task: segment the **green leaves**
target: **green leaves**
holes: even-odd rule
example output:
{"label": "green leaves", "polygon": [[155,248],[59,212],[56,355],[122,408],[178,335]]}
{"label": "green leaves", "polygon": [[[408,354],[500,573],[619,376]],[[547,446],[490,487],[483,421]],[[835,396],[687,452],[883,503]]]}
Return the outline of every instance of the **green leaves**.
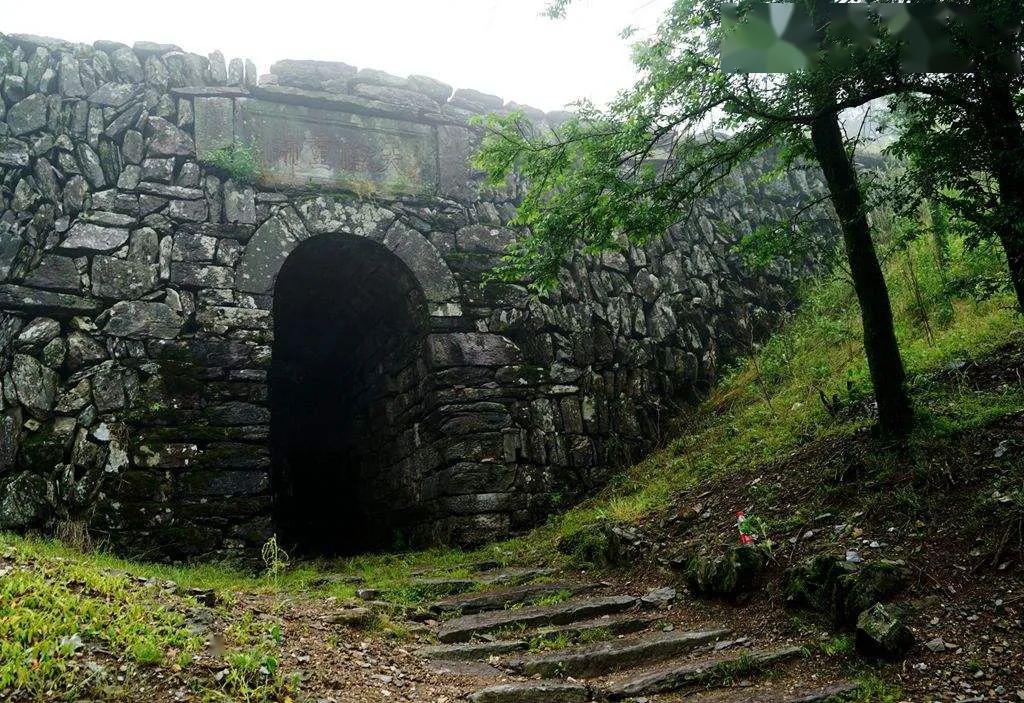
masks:
{"label": "green leaves", "polygon": [[[818,78],[803,74],[788,77],[731,75],[721,73],[718,48],[723,34],[718,4],[710,0],[677,0],[666,14],[655,35],[633,45],[633,59],[640,75],[634,86],[621,92],[606,110],[585,103],[577,106],[575,117],[554,128],[533,124],[521,114],[489,117],[478,122],[486,131],[475,165],[486,174],[489,185],[500,186],[515,178],[524,194],[514,223],[527,231],[509,249],[494,276],[506,280],[524,280],[540,291],[554,285],[564,262],[575,256],[625,248],[646,241],[686,218],[698,203],[731,184],[731,173],[773,146],[783,146],[786,160],[808,153],[804,131],[815,93],[822,89]],[[548,14],[562,16],[570,0],[551,3]]]}

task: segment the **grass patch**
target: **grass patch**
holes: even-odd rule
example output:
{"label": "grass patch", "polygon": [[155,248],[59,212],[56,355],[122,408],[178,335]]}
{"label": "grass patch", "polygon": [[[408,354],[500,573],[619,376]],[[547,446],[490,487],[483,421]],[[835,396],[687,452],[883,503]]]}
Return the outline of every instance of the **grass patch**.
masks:
{"label": "grass patch", "polygon": [[849,698],[851,703],[896,703],[905,699],[900,688],[883,681],[876,676],[868,674],[857,679],[858,691]]}
{"label": "grass patch", "polygon": [[201,162],[223,172],[237,182],[247,184],[253,184],[259,179],[260,171],[258,153],[255,147],[246,145],[236,141],[230,145],[209,151],[203,154],[200,159]]}
{"label": "grass patch", "polygon": [[829,639],[822,643],[821,647],[821,651],[828,656],[833,657],[844,657],[853,654],[855,650],[855,643],[853,638],[848,635],[839,635]]}
{"label": "grass patch", "polygon": [[224,658],[226,667],[215,676],[220,685],[220,689],[208,689],[202,693],[205,701],[243,701],[250,703],[290,700],[292,695],[296,694],[301,680],[297,675],[286,675],[282,672],[279,649],[284,637],[281,624],[275,621],[259,622],[249,613],[229,626],[226,636],[226,644],[229,648]]}
{"label": "grass patch", "polygon": [[529,602],[529,606],[551,606],[560,604],[570,600],[572,596],[572,592],[566,589],[562,589],[539,597]]}
{"label": "grass patch", "polygon": [[[202,639],[189,631],[182,609],[189,606],[188,599],[172,599],[157,585],[141,584],[126,574],[92,568],[92,564],[57,557],[5,541],[0,542],[4,555],[0,569],[0,690],[8,691],[18,700],[53,700],[104,693],[118,687],[118,674],[122,682],[137,675],[140,669],[157,664],[184,665],[203,645]],[[104,664],[105,652],[120,654],[119,660],[126,670]],[[171,600],[178,609],[167,606]]]}
{"label": "grass patch", "polygon": [[531,637],[529,641],[529,652],[557,651],[576,646],[581,646],[608,641],[614,638],[613,632],[608,628],[601,627],[578,631],[562,632],[552,636],[542,634]]}
{"label": "grass patch", "polygon": [[[852,288],[845,278],[835,275],[806,289],[801,307],[779,332],[730,367],[702,404],[683,411],[669,434],[678,438],[618,476],[601,493],[555,518],[530,538],[506,543],[508,550],[537,559],[551,559],[558,541],[604,523],[636,523],[671,507],[675,495],[705,480],[770,461],[811,440],[850,435],[870,425],[870,382],[861,339],[861,325]],[[1018,387],[982,391],[935,376],[955,364],[980,359],[1009,343],[1024,343],[1020,319],[1005,281],[1005,262],[994,248],[969,249],[961,242],[952,242],[946,268],[941,273],[933,240],[922,236],[905,247],[889,250],[885,265],[895,315],[897,332],[920,422],[910,442],[921,443],[983,425],[996,418],[1024,409],[1024,392]],[[997,281],[980,294],[963,283],[976,280]]]}

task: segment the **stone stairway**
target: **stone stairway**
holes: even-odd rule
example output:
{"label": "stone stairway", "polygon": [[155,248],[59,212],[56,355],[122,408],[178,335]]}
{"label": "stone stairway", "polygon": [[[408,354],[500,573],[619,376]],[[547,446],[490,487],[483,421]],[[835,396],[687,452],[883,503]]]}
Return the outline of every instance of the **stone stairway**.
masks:
{"label": "stone stairway", "polygon": [[858,689],[854,683],[817,681],[807,688],[794,681],[780,687],[776,678],[806,655],[799,642],[759,642],[711,623],[695,629],[676,629],[662,599],[617,592],[607,583],[550,582],[544,583],[524,582],[490,576],[483,590],[469,590],[437,600],[430,607],[437,643],[416,650],[432,670],[479,678],[481,686],[467,697],[473,703],[587,703],[591,701],[667,701],[675,700],[700,701],[780,703],[837,703],[848,699]]}

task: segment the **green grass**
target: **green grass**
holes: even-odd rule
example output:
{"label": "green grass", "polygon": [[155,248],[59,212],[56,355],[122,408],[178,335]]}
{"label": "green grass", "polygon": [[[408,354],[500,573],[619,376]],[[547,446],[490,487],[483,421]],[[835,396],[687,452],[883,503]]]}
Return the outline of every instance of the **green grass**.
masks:
{"label": "green grass", "polygon": [[[17,692],[17,700],[69,700],[92,693],[109,693],[119,674],[129,682],[133,674],[150,666],[185,667],[206,645],[206,638],[189,632],[184,612],[197,604],[191,597],[172,597],[160,589],[169,580],[184,589],[212,589],[227,609],[240,598],[241,594],[298,594],[338,598],[340,602],[356,602],[356,588],[378,588],[397,606],[418,604],[429,596],[409,584],[416,575],[455,578],[469,574],[467,554],[445,548],[404,555],[380,555],[294,566],[257,574],[224,564],[166,565],[133,562],[99,551],[84,554],[53,541],[0,533],[0,553],[11,570],[0,576],[0,691]],[[299,683],[287,676],[280,665],[281,628],[248,616],[234,623],[227,631],[224,671],[215,680],[197,683],[199,699],[209,701],[280,701],[297,690]],[[84,647],[97,646],[118,654],[109,671],[89,669],[80,658]],[[373,631],[402,640],[408,637],[384,615]],[[341,575],[362,576],[366,583],[350,584],[323,577]],[[479,559],[493,559],[493,550],[481,550]],[[140,585],[139,578],[153,581],[153,585]],[[116,670],[124,663],[126,672]]]}
{"label": "green grass", "polygon": [[848,635],[837,635],[822,643],[821,647],[821,651],[828,656],[847,656],[853,654],[855,647],[853,638]]}
{"label": "green grass", "polygon": [[300,679],[291,675],[285,675],[281,668],[279,648],[283,641],[283,632],[278,622],[257,622],[249,612],[242,618],[231,624],[226,634],[227,645],[230,649],[224,656],[226,665],[219,682],[220,688],[207,689],[202,696],[206,701],[243,701],[250,703],[287,700],[298,691]]}
{"label": "green grass", "polygon": [[531,606],[551,606],[560,604],[569,600],[572,596],[572,592],[566,589],[562,589],[555,592],[544,595],[532,600],[529,604]]}
{"label": "green grass", "polygon": [[239,183],[251,184],[256,182],[260,175],[258,153],[255,148],[234,141],[231,145],[212,150],[203,154],[200,161],[222,171]]}
{"label": "green grass", "polygon": [[[6,540],[0,544],[6,559],[0,579],[0,690],[12,691],[31,701],[70,697],[116,683],[114,671],[97,664],[85,666],[80,655],[99,649],[122,654],[120,658],[127,668],[123,676],[129,678],[142,668],[156,664],[185,665],[204,643],[188,630],[185,616],[180,611],[167,606],[168,596],[156,585],[140,584],[123,573],[95,568],[88,560],[58,558],[27,543],[13,544]],[[177,605],[187,604],[188,599],[180,599]]]}
{"label": "green grass", "polygon": [[905,699],[900,689],[893,685],[885,682],[873,675],[869,674],[857,679],[858,689],[857,693],[850,698],[851,703],[896,703]]}
{"label": "green grass", "polygon": [[608,641],[614,638],[614,633],[608,628],[600,627],[574,632],[563,632],[553,636],[538,635],[530,638],[529,643],[529,651],[534,652],[563,650],[572,647],[598,643]]}

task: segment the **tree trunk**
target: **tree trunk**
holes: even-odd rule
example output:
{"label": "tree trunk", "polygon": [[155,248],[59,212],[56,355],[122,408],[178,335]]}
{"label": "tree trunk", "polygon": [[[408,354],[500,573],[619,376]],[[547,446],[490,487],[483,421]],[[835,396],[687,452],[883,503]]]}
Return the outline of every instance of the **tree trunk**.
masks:
{"label": "tree trunk", "polygon": [[944,284],[946,283],[946,275],[950,260],[949,225],[946,215],[941,206],[934,200],[928,200],[928,208],[931,225],[930,229],[942,279]]}
{"label": "tree trunk", "polygon": [[863,201],[854,167],[845,149],[837,113],[825,112],[812,123],[812,141],[817,159],[823,171],[835,209],[839,217],[847,255],[862,317],[864,346],[879,413],[879,429],[885,434],[904,434],[913,425],[913,410],[907,390],[905,373],[896,338],[888,290],[872,239]]}
{"label": "tree trunk", "polygon": [[993,158],[992,169],[998,183],[1002,208],[998,216],[997,231],[1006,253],[1010,275],[1016,295],[1019,310],[1024,313],[1024,128],[1015,108],[1013,94],[1007,77],[995,76],[983,92],[982,114],[989,140],[989,147]]}

